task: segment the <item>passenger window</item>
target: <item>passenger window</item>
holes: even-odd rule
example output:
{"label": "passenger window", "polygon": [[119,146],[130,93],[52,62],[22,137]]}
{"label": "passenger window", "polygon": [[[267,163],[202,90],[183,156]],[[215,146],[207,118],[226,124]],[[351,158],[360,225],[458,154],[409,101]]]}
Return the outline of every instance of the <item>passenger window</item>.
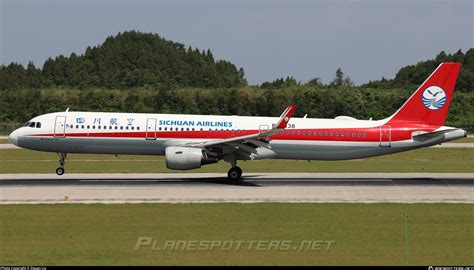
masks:
{"label": "passenger window", "polygon": [[101,126],[98,126],[98,129],[101,129]]}
{"label": "passenger window", "polygon": [[339,136],[339,132],[337,132],[335,133],[337,137]]}
{"label": "passenger window", "polygon": [[87,125],[87,129],[90,129],[90,127],[91,126]]}
{"label": "passenger window", "polygon": [[321,132],[319,132],[319,136],[322,136],[323,133]]}
{"label": "passenger window", "polygon": [[115,126],[115,130],[119,129],[118,128],[118,126]]}
{"label": "passenger window", "polygon": [[357,136],[360,137],[361,137],[361,133],[358,133]]}
{"label": "passenger window", "polygon": [[94,126],[93,124],[92,129],[95,129],[95,125]]}
{"label": "passenger window", "polygon": [[308,135],[312,135],[312,132],[310,131],[308,131]]}
{"label": "passenger window", "polygon": [[139,128],[141,127],[137,127],[137,130],[141,129]]}
{"label": "passenger window", "polygon": [[345,136],[344,135],[344,132],[341,132],[341,137]]}
{"label": "passenger window", "polygon": [[333,136],[334,134],[334,132],[330,132],[330,136]]}
{"label": "passenger window", "polygon": [[130,129],[128,128],[130,127],[126,126],[126,130]]}
{"label": "passenger window", "polygon": [[356,137],[356,133],[352,133],[352,137]]}
{"label": "passenger window", "polygon": [[289,135],[290,135],[290,131],[286,131],[286,134]]}
{"label": "passenger window", "polygon": [[327,136],[328,136],[328,132],[325,132],[324,135]]}
{"label": "passenger window", "polygon": [[123,126],[120,126],[120,130],[123,130]]}
{"label": "passenger window", "polygon": [[300,135],[302,133],[299,131],[297,131],[297,135]]}
{"label": "passenger window", "polygon": [[164,131],[167,131],[167,127],[164,127]]}
{"label": "passenger window", "polygon": [[295,135],[295,131],[291,131],[291,134],[294,135]]}
{"label": "passenger window", "polygon": [[350,132],[347,132],[347,137],[350,137]]}
{"label": "passenger window", "polygon": [[363,133],[363,137],[367,137],[367,134],[365,133]]}
{"label": "passenger window", "polygon": [[[132,125],[131,130],[134,130],[134,126],[133,127]],[[161,126],[160,129],[161,131]]]}
{"label": "passenger window", "polygon": [[79,125],[76,125],[76,129],[79,129]]}
{"label": "passenger window", "polygon": [[81,129],[84,129],[84,125],[81,125]]}
{"label": "passenger window", "polygon": [[306,135],[306,131],[303,131],[302,134],[305,135]]}

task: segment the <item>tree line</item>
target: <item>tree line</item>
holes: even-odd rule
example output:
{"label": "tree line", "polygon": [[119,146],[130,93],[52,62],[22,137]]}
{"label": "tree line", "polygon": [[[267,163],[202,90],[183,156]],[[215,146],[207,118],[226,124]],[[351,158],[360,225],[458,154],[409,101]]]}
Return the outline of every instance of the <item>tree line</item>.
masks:
{"label": "tree line", "polygon": [[[239,87],[247,85],[243,68],[238,68],[230,62],[225,60],[215,60],[210,50],[201,50],[165,39],[157,34],[128,31],[106,38],[103,43],[93,47],[87,47],[84,53],[80,55],[73,53],[69,56],[60,55],[54,58],[47,59],[41,68],[36,67],[32,61],[26,66],[16,63],[0,66],[0,90],[32,89],[47,88],[67,88],[90,89],[94,88],[111,89],[126,89],[144,87],[166,87],[172,89],[187,87],[202,88],[222,88]],[[448,54],[442,50],[434,59],[421,62],[401,68],[393,80],[384,78],[361,85],[362,88],[390,89],[397,88],[409,88],[419,85],[443,61],[459,62],[463,64],[458,80],[457,89],[465,92],[474,90],[474,49],[470,48],[465,54],[460,50],[453,54]],[[304,84],[315,87],[348,88],[355,87],[353,82],[338,68],[333,81],[325,85],[318,76]],[[303,84],[293,77],[286,77],[263,83],[259,87],[266,89],[278,89]]]}
{"label": "tree line", "polygon": [[217,88],[237,87],[247,84],[244,75],[244,70],[225,60],[215,60],[210,50],[202,51],[163,38],[156,34],[128,31],[109,37],[100,46],[88,47],[82,55],[77,55],[73,53],[68,57],[61,55],[53,59],[47,59],[42,68],[37,68],[31,61],[25,69],[21,64],[14,63],[0,67],[0,90],[12,90],[30,88],[69,87],[83,89],[91,88],[124,89],[139,87],[161,85],[169,88],[190,87]]}
{"label": "tree line", "polygon": [[[369,88],[362,88],[352,91],[342,88],[316,88],[309,86],[300,86],[277,89],[264,89],[253,86],[248,86],[237,88],[218,88],[214,89],[194,88],[184,88],[171,90],[166,88],[145,88],[122,90],[94,89],[25,89],[14,91],[0,90],[0,122],[23,122],[43,113],[65,111],[68,107],[72,111],[94,111],[115,112],[202,114],[211,115],[235,115],[278,116],[288,104],[297,104],[298,108],[295,113],[295,117],[301,117],[307,114],[312,118],[332,118],[342,115],[347,115],[360,119],[382,119],[391,115],[401,106],[412,93],[413,89],[388,89],[384,90]],[[456,125],[472,125],[474,121],[474,93],[459,92],[455,91],[446,122]]]}
{"label": "tree line", "polygon": [[339,68],[336,71],[333,80],[325,85],[320,78],[316,77],[303,84],[290,75],[285,78],[280,78],[270,82],[265,82],[260,85],[261,88],[268,89],[276,89],[303,85],[315,87],[342,88],[362,89],[366,88],[381,89],[394,89],[399,88],[412,89],[417,87],[443,62],[454,62],[461,63],[462,67],[457,80],[456,91],[469,92],[474,91],[474,49],[470,48],[465,54],[460,50],[453,54],[447,54],[443,51],[438,54],[434,59],[419,62],[414,65],[409,65],[400,69],[394,79],[387,79],[382,76],[382,80],[370,81],[359,86],[355,86],[351,79]]}
{"label": "tree line", "polygon": [[421,84],[436,68],[441,62],[455,62],[462,63],[462,67],[456,84],[456,90],[465,92],[474,91],[474,49],[472,48],[467,50],[465,54],[460,50],[453,54],[447,54],[443,51],[438,54],[434,59],[420,62],[414,65],[409,65],[400,69],[394,79],[390,79],[383,78],[377,81],[371,81],[365,84],[361,85],[361,87],[365,87],[382,89],[403,88],[412,88]]}

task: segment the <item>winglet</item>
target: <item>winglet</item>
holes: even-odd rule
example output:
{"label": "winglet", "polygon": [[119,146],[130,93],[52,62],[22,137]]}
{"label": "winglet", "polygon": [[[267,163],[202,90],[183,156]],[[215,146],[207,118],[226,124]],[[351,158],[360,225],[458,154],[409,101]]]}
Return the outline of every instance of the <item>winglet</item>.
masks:
{"label": "winglet", "polygon": [[278,129],[282,129],[286,128],[287,125],[292,116],[293,113],[296,109],[296,105],[291,105],[287,107],[281,115],[279,121],[275,124],[275,128]]}

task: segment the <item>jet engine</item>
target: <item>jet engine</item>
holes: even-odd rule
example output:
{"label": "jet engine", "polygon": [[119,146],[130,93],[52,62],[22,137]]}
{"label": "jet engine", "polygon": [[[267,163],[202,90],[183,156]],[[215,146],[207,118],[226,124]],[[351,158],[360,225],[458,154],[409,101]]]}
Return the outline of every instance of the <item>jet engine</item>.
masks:
{"label": "jet engine", "polygon": [[203,165],[207,164],[216,163],[218,162],[218,158],[210,155],[205,149],[188,147],[171,146],[166,148],[165,152],[166,164],[167,168],[177,170],[188,170],[192,169],[199,168]]}

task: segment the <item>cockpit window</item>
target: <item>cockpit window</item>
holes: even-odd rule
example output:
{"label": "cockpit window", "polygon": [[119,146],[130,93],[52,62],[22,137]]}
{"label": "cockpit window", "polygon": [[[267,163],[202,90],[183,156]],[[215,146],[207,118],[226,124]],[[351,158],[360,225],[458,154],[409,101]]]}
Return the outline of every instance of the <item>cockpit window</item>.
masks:
{"label": "cockpit window", "polygon": [[41,122],[28,122],[23,126],[25,127],[40,128],[41,128]]}

